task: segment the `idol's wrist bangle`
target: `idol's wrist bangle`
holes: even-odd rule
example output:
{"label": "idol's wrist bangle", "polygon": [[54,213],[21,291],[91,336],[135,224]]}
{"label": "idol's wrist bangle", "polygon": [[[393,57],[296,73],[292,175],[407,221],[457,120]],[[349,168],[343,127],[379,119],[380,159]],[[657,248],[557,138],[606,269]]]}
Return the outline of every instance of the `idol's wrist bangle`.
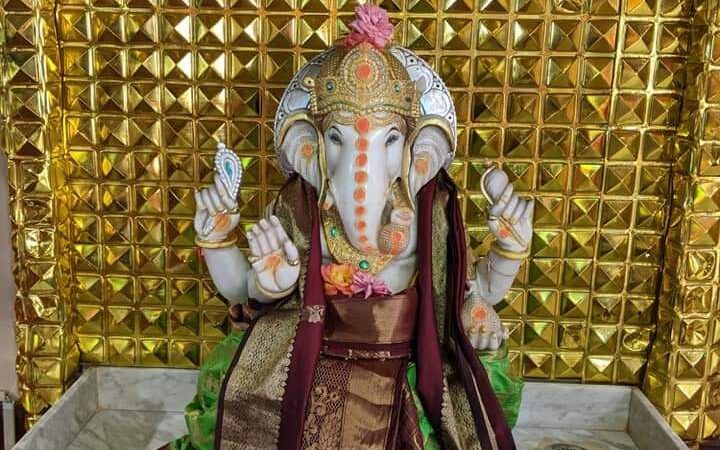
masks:
{"label": "idol's wrist bangle", "polygon": [[220,241],[207,241],[203,240],[196,236],[195,239],[195,243],[198,247],[208,249],[216,249],[230,247],[235,246],[237,242],[237,238],[233,238]]}
{"label": "idol's wrist bangle", "polygon": [[276,291],[270,291],[262,287],[257,278],[257,274],[255,274],[255,286],[259,292],[268,298],[274,300],[279,299],[285,297],[294,291],[296,287],[296,282],[290,287],[282,291],[274,292]]}
{"label": "idol's wrist bangle", "polygon": [[495,252],[499,256],[512,260],[525,260],[530,254],[529,248],[521,252],[512,251],[510,250],[504,249],[497,244],[497,242],[493,242],[491,246],[491,250]]}

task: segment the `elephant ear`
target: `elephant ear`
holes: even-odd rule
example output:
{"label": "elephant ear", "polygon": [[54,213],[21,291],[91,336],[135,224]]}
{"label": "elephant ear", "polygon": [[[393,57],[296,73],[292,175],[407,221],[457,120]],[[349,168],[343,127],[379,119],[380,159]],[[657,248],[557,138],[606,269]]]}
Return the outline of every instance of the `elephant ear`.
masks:
{"label": "elephant ear", "polygon": [[414,140],[410,143],[411,147],[411,160],[408,175],[408,181],[410,193],[413,199],[423,186],[435,176],[441,168],[447,168],[452,160],[453,150],[451,142],[451,138],[445,130],[438,126],[434,125],[428,125],[419,130]]}
{"label": "elephant ear", "polygon": [[295,172],[319,191],[321,180],[319,161],[319,144],[318,133],[313,124],[306,120],[297,120],[288,126],[280,138],[280,142],[276,143],[278,147],[278,156],[283,171],[287,174]]}

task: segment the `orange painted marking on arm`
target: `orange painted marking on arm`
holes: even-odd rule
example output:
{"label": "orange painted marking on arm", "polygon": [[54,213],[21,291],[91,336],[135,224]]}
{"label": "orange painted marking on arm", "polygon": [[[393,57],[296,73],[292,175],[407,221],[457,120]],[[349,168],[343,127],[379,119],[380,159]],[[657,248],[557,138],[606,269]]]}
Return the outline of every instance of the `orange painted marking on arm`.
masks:
{"label": "orange painted marking on arm", "polygon": [[222,213],[217,215],[216,215],[213,220],[215,229],[219,231],[226,230],[230,223],[230,217],[226,214]]}
{"label": "orange painted marking on arm", "polygon": [[470,312],[472,318],[476,321],[483,321],[487,318],[487,313],[486,309],[482,306],[477,306],[473,308],[472,307],[471,314]]}

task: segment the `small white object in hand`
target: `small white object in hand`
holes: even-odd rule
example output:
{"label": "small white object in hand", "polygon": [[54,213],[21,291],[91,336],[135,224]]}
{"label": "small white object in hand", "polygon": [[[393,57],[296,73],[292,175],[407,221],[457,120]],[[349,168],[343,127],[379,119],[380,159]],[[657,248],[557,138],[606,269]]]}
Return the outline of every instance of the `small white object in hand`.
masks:
{"label": "small white object in hand", "polygon": [[[224,191],[234,203],[236,202],[242,178],[243,167],[240,159],[234,152],[226,147],[224,143],[219,142],[214,160],[214,169],[215,173],[214,180],[218,192],[222,196]],[[207,236],[214,230],[216,224],[212,213],[208,217],[202,227],[203,234]],[[236,210],[230,211],[223,211],[222,213],[230,212],[235,214]]]}
{"label": "small white object in hand", "polygon": [[216,175],[216,182],[219,182],[233,200],[237,198],[241,182],[243,169],[240,159],[234,152],[226,147],[224,143],[220,142],[217,146],[217,152],[214,159],[214,164]]}

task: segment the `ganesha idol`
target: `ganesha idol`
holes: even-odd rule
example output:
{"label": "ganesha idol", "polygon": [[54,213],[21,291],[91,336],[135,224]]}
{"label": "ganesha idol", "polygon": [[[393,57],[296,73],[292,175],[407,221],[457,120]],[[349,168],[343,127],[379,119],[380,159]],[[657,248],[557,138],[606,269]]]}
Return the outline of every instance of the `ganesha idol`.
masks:
{"label": "ganesha idol", "polygon": [[487,256],[476,260],[468,248],[457,188],[446,171],[455,154],[456,120],[452,98],[439,76],[416,54],[391,42],[392,27],[385,11],[375,5],[359,6],[347,36],[303,66],[286,89],[275,118],[275,149],[288,179],[262,219],[247,231],[248,256],[237,247],[234,230],[240,222],[237,199],[242,167],[232,152],[221,147],[216,158],[216,183],[196,193],[196,240],[218,291],[229,301],[234,331],[218,345],[202,368],[196,398],[185,408],[189,434],[164,447],[170,449],[226,450],[373,449],[461,449],[506,450],[515,448],[509,425],[516,419],[522,382],[508,374],[507,353],[502,353],[507,332],[492,307],[503,299],[527,254],[532,233],[533,202],[518,197],[503,170],[490,167],[476,188],[488,198],[488,224],[494,240]]}

